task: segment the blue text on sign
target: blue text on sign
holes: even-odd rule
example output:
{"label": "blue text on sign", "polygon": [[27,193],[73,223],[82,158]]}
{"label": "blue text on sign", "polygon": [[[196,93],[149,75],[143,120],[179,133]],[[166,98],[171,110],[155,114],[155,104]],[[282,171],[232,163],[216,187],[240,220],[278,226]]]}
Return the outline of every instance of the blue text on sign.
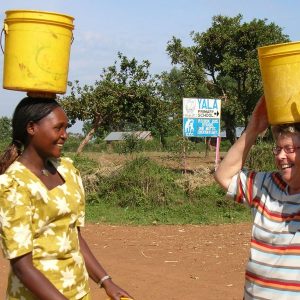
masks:
{"label": "blue text on sign", "polygon": [[212,99],[197,99],[198,101],[199,109],[218,109],[218,103],[216,99],[215,98],[212,102]]}

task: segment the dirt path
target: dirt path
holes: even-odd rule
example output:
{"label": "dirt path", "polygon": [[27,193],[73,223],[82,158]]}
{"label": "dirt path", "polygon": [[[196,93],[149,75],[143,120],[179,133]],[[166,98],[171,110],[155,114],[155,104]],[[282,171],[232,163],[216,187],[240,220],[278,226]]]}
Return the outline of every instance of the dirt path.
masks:
{"label": "dirt path", "polygon": [[[245,263],[248,255],[251,224],[208,226],[194,226],[190,225],[178,226],[117,226],[88,224],[83,233],[94,253],[113,277],[114,281],[127,290],[138,300],[196,300],[200,299],[211,300],[221,299],[225,300],[234,299],[238,300],[242,299]],[[4,299],[8,266],[7,262],[1,257],[0,262],[1,271],[0,292],[0,299]],[[93,299],[107,299],[104,293],[95,284],[91,283]]]}

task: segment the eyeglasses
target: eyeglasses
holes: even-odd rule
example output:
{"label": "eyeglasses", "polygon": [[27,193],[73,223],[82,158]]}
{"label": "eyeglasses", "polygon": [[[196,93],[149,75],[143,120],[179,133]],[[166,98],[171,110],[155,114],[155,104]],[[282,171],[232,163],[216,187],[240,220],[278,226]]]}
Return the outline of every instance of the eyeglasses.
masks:
{"label": "eyeglasses", "polygon": [[272,150],[273,154],[277,156],[278,155],[279,155],[282,149],[283,149],[286,154],[288,154],[295,153],[296,149],[299,149],[300,147],[285,146],[283,147],[276,146],[272,148]]}

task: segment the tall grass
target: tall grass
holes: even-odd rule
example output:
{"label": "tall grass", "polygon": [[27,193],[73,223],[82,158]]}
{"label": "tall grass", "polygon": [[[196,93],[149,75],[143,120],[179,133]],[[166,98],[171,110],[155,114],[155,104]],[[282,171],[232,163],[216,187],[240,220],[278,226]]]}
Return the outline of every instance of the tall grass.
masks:
{"label": "tall grass", "polygon": [[[130,224],[214,224],[233,222],[246,221],[250,221],[250,213],[241,205],[237,205],[231,200],[226,198],[225,192],[216,184],[193,189],[178,183],[185,180],[184,175],[162,166],[152,161],[149,158],[141,156],[126,163],[123,168],[114,173],[109,176],[104,176],[99,173],[93,162],[92,163],[86,158],[75,158],[75,162],[83,174],[83,181],[87,190],[87,218],[89,221]],[[96,175],[93,182],[85,178],[91,178],[92,173]]]}
{"label": "tall grass", "polygon": [[98,182],[98,191],[96,199],[94,198],[88,200],[93,203],[103,201],[111,203],[121,207],[142,207],[147,208],[157,206],[165,206],[177,201],[185,197],[185,193],[176,182],[180,175],[173,172],[155,163],[148,158],[144,157],[140,157],[126,163],[121,171],[118,173],[108,177],[103,177]]}

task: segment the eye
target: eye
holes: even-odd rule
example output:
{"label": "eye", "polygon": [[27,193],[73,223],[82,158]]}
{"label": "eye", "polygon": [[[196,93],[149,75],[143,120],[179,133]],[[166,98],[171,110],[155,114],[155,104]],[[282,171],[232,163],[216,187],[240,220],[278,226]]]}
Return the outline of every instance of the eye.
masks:
{"label": "eye", "polygon": [[293,147],[285,147],[284,149],[287,153],[291,153],[295,152],[295,148]]}

